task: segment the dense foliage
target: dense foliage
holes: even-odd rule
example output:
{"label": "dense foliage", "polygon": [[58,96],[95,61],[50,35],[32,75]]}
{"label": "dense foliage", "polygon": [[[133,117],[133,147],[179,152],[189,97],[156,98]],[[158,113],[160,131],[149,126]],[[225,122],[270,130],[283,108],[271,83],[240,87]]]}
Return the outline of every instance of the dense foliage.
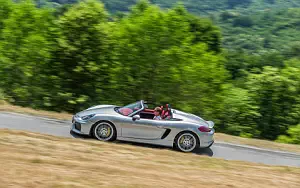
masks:
{"label": "dense foliage", "polygon": [[[183,2],[187,9],[181,4],[177,4],[168,10],[164,10],[145,1],[141,1],[129,9],[128,7],[137,1],[104,1],[107,8],[112,12],[116,10],[127,11],[127,13],[110,16],[103,4],[95,0],[88,0],[64,6],[50,6],[48,1],[38,1],[38,6],[33,1],[22,1],[0,0],[0,99],[6,99],[15,104],[40,109],[74,112],[96,104],[124,104],[142,99],[148,100],[158,104],[165,102],[171,103],[173,107],[187,111],[215,121],[217,130],[239,136],[263,138],[299,144],[300,104],[300,94],[299,25],[300,9],[277,9],[268,11],[256,7],[263,1],[255,0],[235,1],[237,0],[211,1],[202,0],[203,4],[194,11],[193,0]],[[213,21],[207,18],[192,15],[187,10],[197,13],[202,11],[206,14],[220,10],[226,11],[212,14]],[[164,8],[169,7],[176,2],[172,0],[166,1],[153,1]],[[263,3],[275,7],[284,1],[269,1]],[[287,4],[298,6],[297,1],[288,1]],[[73,3],[76,1],[58,1],[58,3]],[[251,15],[255,9],[264,11]],[[247,8],[249,14],[241,14]],[[221,32],[224,37],[222,43]]]}
{"label": "dense foliage", "polygon": [[[170,8],[179,2],[182,2],[189,12],[196,14],[202,14],[202,15],[225,10],[242,10],[247,9],[247,11],[253,11],[269,9],[278,9],[294,7],[300,7],[300,2],[297,0],[180,0],[149,0],[150,3],[158,5],[163,8]],[[129,11],[131,6],[135,5],[139,0],[102,0],[102,1],[110,12]],[[66,4],[73,3],[81,0],[47,0],[52,3],[62,4]],[[46,0],[35,0],[41,4],[45,4]]]}
{"label": "dense foliage", "polygon": [[[196,15],[201,15],[211,18],[215,23],[221,27],[223,35],[223,44],[226,49],[243,49],[245,52],[259,54],[265,53],[271,50],[276,52],[281,51],[287,55],[295,55],[300,48],[298,31],[299,31],[299,15],[300,0],[214,0],[190,0],[186,1],[174,0],[150,0],[148,1],[165,9],[173,7],[179,2],[185,6],[188,11]],[[136,4],[139,0],[102,0],[107,10],[113,14],[122,15],[122,12],[128,12],[132,6]],[[43,1],[37,1],[38,4],[57,7],[58,5],[65,4],[75,3],[78,0],[45,0]]]}

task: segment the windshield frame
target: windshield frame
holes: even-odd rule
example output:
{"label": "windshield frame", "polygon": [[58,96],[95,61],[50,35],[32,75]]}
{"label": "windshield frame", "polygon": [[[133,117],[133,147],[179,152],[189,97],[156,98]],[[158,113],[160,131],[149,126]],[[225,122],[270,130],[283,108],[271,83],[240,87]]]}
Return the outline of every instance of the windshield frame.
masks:
{"label": "windshield frame", "polygon": [[[131,117],[144,110],[145,106],[144,105],[144,101],[142,100],[138,101],[137,101],[133,103],[128,104],[124,106],[122,106],[118,108],[117,109],[116,111],[121,115],[127,117]],[[136,103],[140,103],[141,105],[141,109],[138,110],[133,112],[132,113],[127,115],[127,116],[119,112],[119,109],[122,108],[123,108],[129,105],[135,104]]]}

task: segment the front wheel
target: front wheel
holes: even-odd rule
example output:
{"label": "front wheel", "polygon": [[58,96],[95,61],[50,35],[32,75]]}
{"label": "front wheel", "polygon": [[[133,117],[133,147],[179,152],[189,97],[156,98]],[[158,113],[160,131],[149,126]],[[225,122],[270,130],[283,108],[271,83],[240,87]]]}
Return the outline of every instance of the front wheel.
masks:
{"label": "front wheel", "polygon": [[177,135],[175,139],[175,147],[181,151],[184,152],[190,152],[192,151],[199,146],[199,142],[197,138],[196,139],[196,135],[190,132],[182,132]]}
{"label": "front wheel", "polygon": [[112,141],[116,139],[116,131],[115,127],[111,123],[105,122],[100,122],[94,127],[93,132],[94,137],[99,140],[106,141]]}

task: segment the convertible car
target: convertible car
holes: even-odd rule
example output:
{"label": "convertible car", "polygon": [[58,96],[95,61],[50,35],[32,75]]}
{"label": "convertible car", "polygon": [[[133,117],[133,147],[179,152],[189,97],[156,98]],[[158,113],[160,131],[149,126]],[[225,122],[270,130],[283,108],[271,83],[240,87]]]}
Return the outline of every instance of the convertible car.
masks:
{"label": "convertible car", "polygon": [[125,106],[105,105],[94,106],[78,113],[73,116],[72,121],[71,131],[77,133],[77,134],[90,135],[99,140],[105,141],[122,140],[143,143],[153,144],[172,147],[184,152],[190,152],[198,148],[209,148],[214,142],[213,136],[215,131],[213,127],[214,123],[211,121],[207,121],[195,115],[187,113],[174,109],[168,104],[160,107],[163,109],[161,114],[162,120],[153,120],[154,114],[154,110],[148,108],[148,104],[142,100]]}

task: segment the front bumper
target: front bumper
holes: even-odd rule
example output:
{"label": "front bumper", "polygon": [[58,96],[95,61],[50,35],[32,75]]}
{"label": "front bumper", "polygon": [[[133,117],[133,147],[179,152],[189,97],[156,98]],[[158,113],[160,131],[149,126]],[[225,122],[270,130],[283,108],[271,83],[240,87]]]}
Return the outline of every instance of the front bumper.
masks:
{"label": "front bumper", "polygon": [[90,133],[90,131],[94,123],[92,122],[94,121],[84,121],[79,118],[75,116],[73,116],[72,120],[72,124],[70,128],[71,131],[76,133],[78,134],[85,135],[89,135]]}
{"label": "front bumper", "polygon": [[[85,135],[83,134],[85,133],[81,132],[81,127],[79,130],[78,125],[77,127],[75,123],[76,123],[78,122],[74,122],[71,126],[70,130],[73,132],[77,133],[78,134]],[[81,124],[80,123],[80,125],[81,125]]]}

